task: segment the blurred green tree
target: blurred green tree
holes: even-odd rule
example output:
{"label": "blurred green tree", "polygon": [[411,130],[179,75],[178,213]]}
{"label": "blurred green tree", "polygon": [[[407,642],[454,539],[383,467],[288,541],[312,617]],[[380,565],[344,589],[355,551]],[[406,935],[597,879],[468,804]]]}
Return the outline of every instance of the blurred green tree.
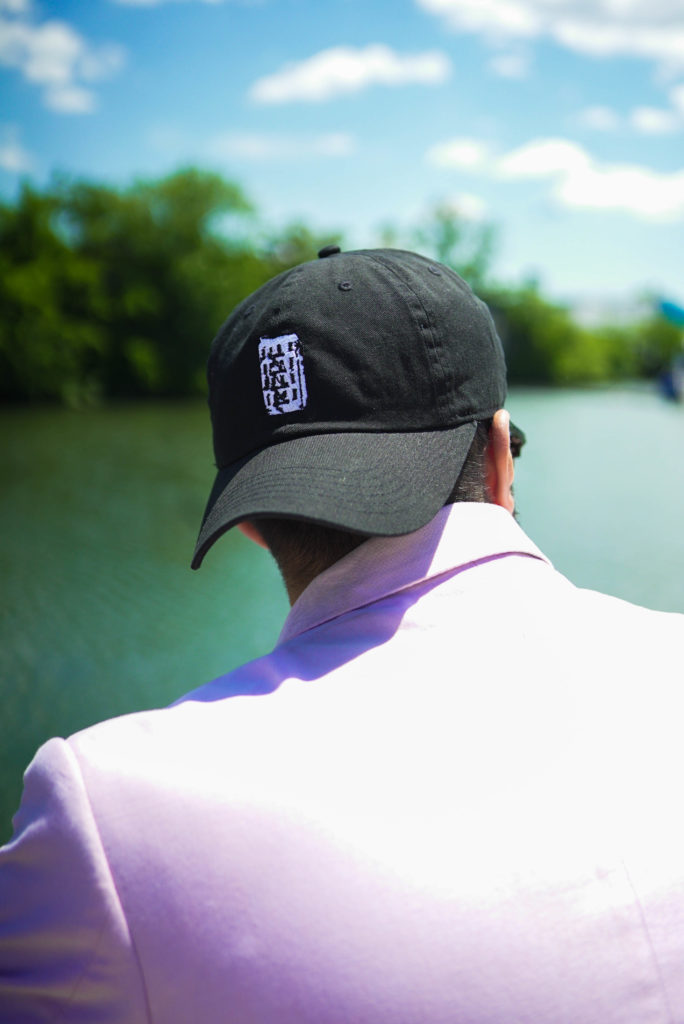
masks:
{"label": "blurred green tree", "polygon": [[[423,224],[412,230],[408,246],[423,252],[453,269],[469,283],[477,293],[485,287],[495,242],[495,227],[491,224],[465,217],[454,204],[440,203],[433,207]],[[386,226],[385,231],[387,237],[392,237],[392,229]]]}
{"label": "blurred green tree", "polygon": [[213,173],[188,168],[156,181],[139,181],[122,190],[95,183],[56,179],[42,194],[26,184],[16,204],[0,207],[0,395],[16,399],[56,399],[75,406],[102,397],[181,396],[203,393],[205,386],[204,368],[210,339],[234,305],[273,275],[314,255],[325,241],[299,223],[266,233],[258,225],[253,207],[238,186]]}
{"label": "blurred green tree", "polygon": [[90,183],[66,183],[58,188],[60,218],[58,225],[73,250],[99,269],[107,300],[99,321],[107,340],[101,370],[108,395],[154,395],[175,396],[202,392],[203,366],[208,342],[226,311],[241,296],[242,246],[234,247],[218,234],[222,216],[248,217],[254,212],[238,186],[224,181],[217,175],[187,168],[159,181],[140,181],[121,191]]}
{"label": "blurred green tree", "polygon": [[53,194],[42,195],[25,184],[15,206],[0,204],[0,396],[5,399],[18,397],[32,399],[56,398],[76,404],[87,392],[96,393],[99,387],[98,365],[107,344],[101,323],[106,304],[100,266],[85,258],[66,243],[53,228],[59,202]]}
{"label": "blurred green tree", "polygon": [[638,373],[643,376],[655,376],[669,367],[673,359],[684,352],[684,333],[681,327],[666,319],[662,313],[654,311],[651,315],[634,326],[634,347],[638,363]]}

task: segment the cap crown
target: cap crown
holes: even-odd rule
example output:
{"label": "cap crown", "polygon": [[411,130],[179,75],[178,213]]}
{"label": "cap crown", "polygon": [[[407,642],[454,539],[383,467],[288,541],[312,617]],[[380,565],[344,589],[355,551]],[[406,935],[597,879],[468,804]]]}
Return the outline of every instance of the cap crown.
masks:
{"label": "cap crown", "polygon": [[217,466],[224,467],[261,448],[301,436],[346,432],[402,432],[443,429],[490,416],[503,405],[507,386],[504,354],[489,311],[457,273],[418,254],[398,250],[382,249],[335,253],[281,273],[238,306],[223,325],[213,343],[208,366],[210,401]]}

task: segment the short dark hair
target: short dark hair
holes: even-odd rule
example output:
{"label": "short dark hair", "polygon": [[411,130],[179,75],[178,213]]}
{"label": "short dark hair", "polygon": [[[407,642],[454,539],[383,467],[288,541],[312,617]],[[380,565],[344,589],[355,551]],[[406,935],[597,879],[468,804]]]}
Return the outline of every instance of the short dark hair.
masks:
{"label": "short dark hair", "polygon": [[[366,535],[307,521],[277,517],[256,519],[257,526],[276,561],[285,580],[312,578],[369,539]],[[455,485],[446,500],[445,505],[460,502],[488,502],[485,469],[485,456],[492,420],[479,421],[470,450]]]}
{"label": "short dark hair", "polygon": [[485,468],[485,455],[492,423],[492,419],[477,422],[476,431],[464,464],[452,490],[444,503],[446,505],[462,502],[476,502],[485,503],[489,501],[487,490]]}

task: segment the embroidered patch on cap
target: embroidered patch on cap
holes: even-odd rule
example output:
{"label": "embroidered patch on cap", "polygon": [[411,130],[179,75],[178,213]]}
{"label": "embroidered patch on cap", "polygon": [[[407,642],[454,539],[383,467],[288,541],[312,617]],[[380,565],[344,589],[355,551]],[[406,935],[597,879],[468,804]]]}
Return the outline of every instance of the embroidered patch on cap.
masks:
{"label": "embroidered patch on cap", "polygon": [[272,338],[260,338],[259,347],[259,356],[262,390],[266,409],[269,415],[276,415],[303,410],[307,403],[307,393],[301,344],[296,333]]}

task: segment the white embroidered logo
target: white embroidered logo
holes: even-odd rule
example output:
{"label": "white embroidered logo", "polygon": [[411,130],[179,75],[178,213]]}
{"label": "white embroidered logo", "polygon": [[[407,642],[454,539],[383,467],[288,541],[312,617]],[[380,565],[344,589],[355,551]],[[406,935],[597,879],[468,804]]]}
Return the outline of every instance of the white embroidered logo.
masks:
{"label": "white embroidered logo", "polygon": [[272,338],[259,338],[259,357],[262,389],[265,405],[269,415],[276,415],[303,410],[307,403],[307,393],[301,344],[296,333]]}

